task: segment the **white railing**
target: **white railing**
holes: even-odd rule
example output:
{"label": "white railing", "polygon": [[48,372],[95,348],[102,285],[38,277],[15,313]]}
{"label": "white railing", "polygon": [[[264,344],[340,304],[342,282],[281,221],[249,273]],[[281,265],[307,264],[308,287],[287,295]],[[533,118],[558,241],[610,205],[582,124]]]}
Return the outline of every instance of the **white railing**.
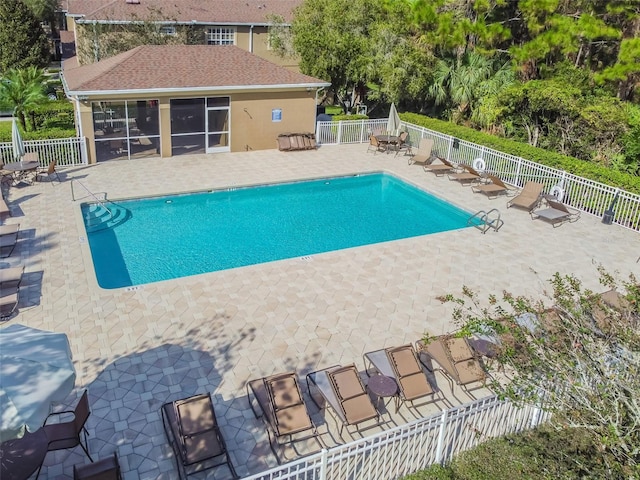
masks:
{"label": "white railing", "polygon": [[[555,187],[559,187],[563,193],[563,202],[581,211],[601,218],[617,196],[612,222],[636,231],[640,231],[640,195],[629,192],[527,160],[418,126],[403,122],[403,128],[409,132],[409,140],[412,145],[418,145],[421,138],[432,138],[434,142],[433,153],[454,162],[472,165],[475,159],[481,158],[486,166],[486,170],[495,174],[507,183],[521,187],[528,181],[544,183],[547,194]],[[386,127],[386,119],[331,122],[317,122],[316,138],[319,144],[366,143],[371,133]]]}
{"label": "white railing", "polygon": [[529,429],[546,422],[550,415],[535,407],[520,407],[492,396],[458,407],[361,439],[329,449],[324,449],[318,453],[245,478],[247,480],[341,480],[349,478],[364,480],[389,480],[396,479],[435,464],[443,464],[462,451],[469,449],[488,439]]}
{"label": "white railing", "polygon": [[[37,153],[39,161],[41,166],[46,167],[53,159],[57,160],[57,166],[62,167],[77,165],[86,165],[88,161],[85,137],[76,137],[72,138],[55,139],[37,140],[30,140],[24,141],[25,153]],[[0,161],[5,164],[14,161],[12,143],[0,143]]]}

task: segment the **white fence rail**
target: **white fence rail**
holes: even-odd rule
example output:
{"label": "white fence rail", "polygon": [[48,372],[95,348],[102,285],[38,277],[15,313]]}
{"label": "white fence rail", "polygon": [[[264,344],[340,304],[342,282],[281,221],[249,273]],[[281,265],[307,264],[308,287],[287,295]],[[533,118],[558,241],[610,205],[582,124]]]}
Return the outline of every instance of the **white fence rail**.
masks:
{"label": "white fence rail", "polygon": [[[88,161],[86,146],[86,142],[84,137],[77,137],[73,138],[36,140],[30,140],[24,141],[25,153],[37,153],[39,161],[41,166],[46,167],[53,159],[57,160],[57,165],[63,167],[77,165],[86,165]],[[4,164],[14,162],[12,143],[7,143],[0,143],[0,161]]]}
{"label": "white fence rail", "polygon": [[457,454],[491,438],[530,429],[548,420],[548,414],[535,407],[517,407],[511,403],[492,396],[401,426],[315,454],[245,478],[245,480],[393,480],[435,464],[441,464],[450,460]]}
{"label": "white fence rail", "polygon": [[[517,157],[418,126],[403,122],[403,128],[409,132],[409,140],[412,145],[418,145],[421,138],[432,138],[434,142],[433,153],[454,162],[472,165],[475,159],[481,158],[486,166],[486,170],[495,174],[508,183],[522,188],[528,180],[544,183],[547,194],[554,187],[559,187],[563,193],[562,202],[591,215],[602,217],[616,199],[612,222],[636,231],[640,231],[640,195],[629,192]],[[371,132],[386,129],[387,119],[331,122],[317,122],[316,139],[320,144],[368,143]]]}

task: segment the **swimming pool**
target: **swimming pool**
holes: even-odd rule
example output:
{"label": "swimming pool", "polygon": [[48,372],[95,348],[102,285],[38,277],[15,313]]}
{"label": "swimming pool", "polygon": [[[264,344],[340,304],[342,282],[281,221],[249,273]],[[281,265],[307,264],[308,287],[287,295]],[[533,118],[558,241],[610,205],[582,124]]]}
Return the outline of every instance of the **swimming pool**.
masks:
{"label": "swimming pool", "polygon": [[320,253],[467,227],[470,214],[386,173],[362,175],[185,194],[121,201],[108,205],[111,220],[101,224],[95,221],[104,207],[93,204],[83,204],[82,212],[98,284],[107,289],[134,286],[158,281],[295,257],[302,257]]}

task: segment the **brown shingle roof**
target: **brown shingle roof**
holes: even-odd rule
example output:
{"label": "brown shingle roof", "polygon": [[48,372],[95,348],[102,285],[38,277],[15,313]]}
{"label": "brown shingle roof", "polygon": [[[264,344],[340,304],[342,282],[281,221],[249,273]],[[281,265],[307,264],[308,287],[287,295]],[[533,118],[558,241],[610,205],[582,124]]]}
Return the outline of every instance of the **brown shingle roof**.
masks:
{"label": "brown shingle roof", "polygon": [[294,86],[303,87],[317,87],[330,86],[327,82],[305,75],[288,70],[235,46],[181,45],[168,45],[160,46],[144,45],[90,65],[77,66],[77,62],[70,61],[63,64],[63,74],[67,89],[70,94],[80,94],[84,92],[98,92],[117,91],[225,88]]}
{"label": "brown shingle roof", "polygon": [[233,24],[268,24],[267,15],[274,14],[282,17],[290,23],[293,9],[300,4],[303,0],[140,0],[139,4],[128,3],[124,0],[68,0],[68,15],[84,15],[83,20],[114,21],[128,21],[149,18],[155,20],[164,19],[181,23],[189,23],[193,21],[200,23]]}

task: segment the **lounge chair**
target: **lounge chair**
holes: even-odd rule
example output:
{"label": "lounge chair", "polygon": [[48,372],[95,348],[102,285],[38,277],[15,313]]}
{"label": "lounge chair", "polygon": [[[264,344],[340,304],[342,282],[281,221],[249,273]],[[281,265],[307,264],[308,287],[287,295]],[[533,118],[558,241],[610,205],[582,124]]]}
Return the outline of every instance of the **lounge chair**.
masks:
{"label": "lounge chair", "polygon": [[496,176],[491,174],[487,174],[487,177],[490,181],[490,183],[473,185],[472,190],[476,193],[482,193],[486,195],[490,198],[497,198],[499,195],[506,194],[511,190],[500,178]]}
{"label": "lounge chair", "polygon": [[438,176],[442,176],[442,175],[455,172],[458,168],[458,167],[446,159],[440,157],[436,157],[439,163],[431,163],[423,166],[426,172],[431,172]]}
{"label": "lounge chair", "polygon": [[[394,379],[398,385],[399,391],[399,398],[404,402],[411,402],[413,407],[413,401],[427,396],[431,397],[429,401],[433,401],[436,392],[427,379],[418,360],[416,353],[412,345],[409,344],[401,346],[378,350],[370,352],[364,354],[365,365],[368,364],[380,374]],[[396,413],[398,409],[398,405],[396,402]],[[369,367],[366,372],[369,373]]]}
{"label": "lounge chair", "polygon": [[536,210],[530,212],[532,219],[542,219],[552,224],[554,228],[568,222],[574,222],[578,220],[580,215],[579,211],[574,209],[570,209],[562,203],[547,197],[546,201],[547,205],[547,208],[543,208]]}
{"label": "lounge chair", "polygon": [[24,270],[24,265],[19,267],[14,267],[4,268],[0,269],[0,290],[4,296],[5,289],[15,289],[19,288],[22,278]]}
{"label": "lounge chair", "polygon": [[459,173],[449,173],[448,176],[449,180],[454,180],[459,182],[464,185],[471,185],[479,182],[481,178],[481,174],[471,166],[462,164],[463,171]]}
{"label": "lounge chair", "polygon": [[419,165],[427,165],[433,161],[432,148],[433,150],[434,140],[430,138],[421,138],[418,148],[415,154],[408,159],[408,164],[410,165],[414,164]]}
{"label": "lounge chair", "polygon": [[[279,464],[280,462],[274,443],[278,446],[280,437],[288,436],[293,443],[293,435],[310,431],[312,437],[318,439],[316,427],[310,417],[301,392],[295,372],[289,372],[249,381],[246,387],[248,401],[256,418],[262,417],[266,425],[269,438],[270,446]],[[260,408],[259,412],[253,407],[256,402]],[[270,436],[273,431],[273,440]]]}
{"label": "lounge chair", "polygon": [[450,380],[466,390],[469,390],[469,385],[479,383],[479,387],[484,386],[487,376],[476,354],[472,349],[466,338],[462,338],[451,335],[444,335],[435,338],[425,345],[424,340],[419,340],[416,345],[420,360],[428,370],[434,371],[432,360],[439,365],[440,369]]}
{"label": "lounge chair", "polygon": [[383,145],[376,137],[375,135],[370,135],[370,142],[368,147],[367,152],[373,151],[374,154],[378,152],[386,152],[387,150],[387,145]]}
{"label": "lounge chair", "polygon": [[5,258],[10,256],[14,249],[17,243],[19,230],[19,224],[13,224],[7,225],[0,226],[0,258]]}
{"label": "lounge chair", "polygon": [[4,287],[3,285],[0,289],[0,319],[4,319],[10,317],[13,313],[17,307],[19,300],[19,287]]}
{"label": "lounge chair", "polygon": [[180,478],[184,478],[193,473],[221,466],[226,464],[234,478],[238,477],[230,460],[224,440],[219,429],[210,395],[202,394],[164,404],[161,409],[163,424],[166,436],[174,451]]}
{"label": "lounge chair", "polygon": [[525,185],[519,194],[507,202],[507,208],[514,206],[525,209],[530,212],[537,206],[540,200],[544,186],[543,184],[535,182],[529,181]]}
{"label": "lounge chair", "polygon": [[319,408],[322,408],[313,396],[311,388],[312,384],[324,398],[324,405],[328,405],[342,424],[340,428],[340,436],[345,426],[355,426],[358,430],[361,423],[373,419],[379,420],[379,415],[366,391],[355,365],[335,366],[307,374],[306,378],[309,395]]}
{"label": "lounge chair", "polygon": [[11,212],[9,207],[0,192],[0,221],[4,221],[4,219],[9,217],[11,216]]}

